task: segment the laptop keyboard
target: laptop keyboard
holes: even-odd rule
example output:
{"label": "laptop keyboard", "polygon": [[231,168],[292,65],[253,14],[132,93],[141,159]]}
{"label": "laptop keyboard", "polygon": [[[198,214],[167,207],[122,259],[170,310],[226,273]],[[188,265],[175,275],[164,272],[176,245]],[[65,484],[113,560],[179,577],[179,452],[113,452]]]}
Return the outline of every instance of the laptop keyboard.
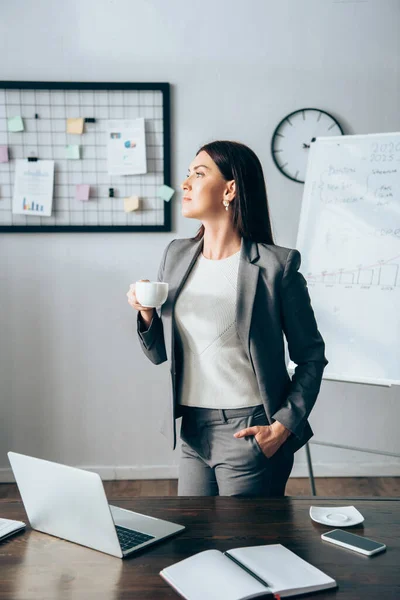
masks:
{"label": "laptop keyboard", "polygon": [[139,545],[154,538],[153,536],[146,534],[130,529],[125,528],[121,526],[115,525],[122,552],[123,551]]}

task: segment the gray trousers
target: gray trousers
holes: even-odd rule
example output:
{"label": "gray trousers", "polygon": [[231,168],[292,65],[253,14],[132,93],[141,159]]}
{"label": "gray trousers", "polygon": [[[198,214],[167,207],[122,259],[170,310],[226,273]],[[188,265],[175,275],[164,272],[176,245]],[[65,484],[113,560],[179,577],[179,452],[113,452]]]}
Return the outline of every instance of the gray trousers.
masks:
{"label": "gray trousers", "polygon": [[181,440],[182,440],[178,487],[178,496],[257,496],[261,497],[284,496],[286,483],[292,469],[294,460],[293,453],[285,442],[271,458],[266,458],[254,436],[250,436],[238,439],[233,437],[234,433],[245,428],[258,425],[269,425],[263,405],[253,407],[234,409],[210,409],[182,406]]}

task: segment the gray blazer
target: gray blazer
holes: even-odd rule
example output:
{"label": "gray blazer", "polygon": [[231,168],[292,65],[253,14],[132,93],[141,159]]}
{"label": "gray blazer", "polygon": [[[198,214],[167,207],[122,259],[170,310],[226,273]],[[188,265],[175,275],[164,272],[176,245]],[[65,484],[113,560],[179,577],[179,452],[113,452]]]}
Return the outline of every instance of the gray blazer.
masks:
{"label": "gray blazer", "polygon": [[[324,356],[325,344],[318,330],[304,277],[298,271],[301,260],[299,251],[273,245],[258,243],[243,239],[240,257],[237,293],[236,318],[237,332],[254,371],[268,420],[271,424],[277,419],[293,433],[286,442],[295,452],[314,435],[307,419],[319,392],[323,371],[328,362]],[[168,360],[171,374],[171,390],[169,406],[166,411],[162,432],[170,440],[172,447],[176,447],[176,435],[175,420],[180,414],[176,391],[183,365],[183,353],[179,338],[175,333],[174,308],[178,296],[203,246],[203,240],[177,239],[168,244],[159,267],[158,280],[169,282],[169,294],[166,302],[154,316],[147,330],[139,314],[137,328],[139,339],[145,355],[156,365]],[[290,357],[297,366],[291,380],[286,369],[283,333],[287,340]]]}

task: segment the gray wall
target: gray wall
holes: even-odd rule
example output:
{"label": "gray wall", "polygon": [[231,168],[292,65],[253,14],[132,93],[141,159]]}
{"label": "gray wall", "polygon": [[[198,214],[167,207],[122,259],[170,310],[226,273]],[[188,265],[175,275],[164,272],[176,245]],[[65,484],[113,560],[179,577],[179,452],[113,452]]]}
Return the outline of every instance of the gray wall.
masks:
{"label": "gray wall", "polygon": [[[252,146],[264,165],[277,244],[294,247],[303,187],[283,177],[272,163],[268,146],[275,126],[285,114],[305,106],[318,107],[334,113],[349,133],[385,132],[399,130],[399,46],[400,14],[398,0],[340,1],[301,0],[195,1],[181,0],[71,0],[67,2],[14,0],[0,8],[1,79],[73,81],[169,81],[172,85],[172,183],[177,189],[199,145],[216,138],[236,139]],[[155,277],[162,250],[171,238],[191,236],[199,224],[180,217],[180,192],[173,197],[174,231],[170,234],[2,234],[0,251],[1,395],[0,481],[10,478],[6,453],[9,449],[79,466],[91,467],[107,478],[175,477],[178,454],[171,452],[158,430],[159,414],[167,397],[168,374],[165,366],[153,367],[143,356],[135,337],[135,314],[126,302],[126,289],[139,277]],[[311,421],[318,439],[399,453],[400,389],[325,381]],[[312,446],[316,475],[400,475],[398,459]],[[294,475],[306,474],[303,450],[297,454]]]}

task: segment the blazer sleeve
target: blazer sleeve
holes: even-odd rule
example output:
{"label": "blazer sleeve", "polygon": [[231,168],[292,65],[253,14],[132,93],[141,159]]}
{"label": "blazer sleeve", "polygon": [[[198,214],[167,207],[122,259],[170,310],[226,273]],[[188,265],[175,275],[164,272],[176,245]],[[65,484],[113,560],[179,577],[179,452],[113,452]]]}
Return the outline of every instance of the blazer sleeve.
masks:
{"label": "blazer sleeve", "polygon": [[286,400],[278,411],[272,416],[290,430],[297,437],[301,438],[305,423],[314,405],[319,392],[324,369],[328,362],[325,356],[325,346],[324,341],[318,329],[310,299],[305,278],[298,271],[301,261],[301,254],[296,250],[291,250],[288,255],[281,283],[281,309],[284,334],[287,340],[290,359],[297,365],[292,378]]}
{"label": "blazer sleeve", "polygon": [[[163,326],[162,321],[156,309],[154,315],[150,324],[147,329],[139,311],[137,317],[137,332],[142,349],[147,358],[156,365],[160,364],[166,361],[167,357],[164,338]],[[163,281],[164,272],[166,259],[169,248],[172,242],[171,241],[165,250],[159,267],[157,279],[159,281]]]}

